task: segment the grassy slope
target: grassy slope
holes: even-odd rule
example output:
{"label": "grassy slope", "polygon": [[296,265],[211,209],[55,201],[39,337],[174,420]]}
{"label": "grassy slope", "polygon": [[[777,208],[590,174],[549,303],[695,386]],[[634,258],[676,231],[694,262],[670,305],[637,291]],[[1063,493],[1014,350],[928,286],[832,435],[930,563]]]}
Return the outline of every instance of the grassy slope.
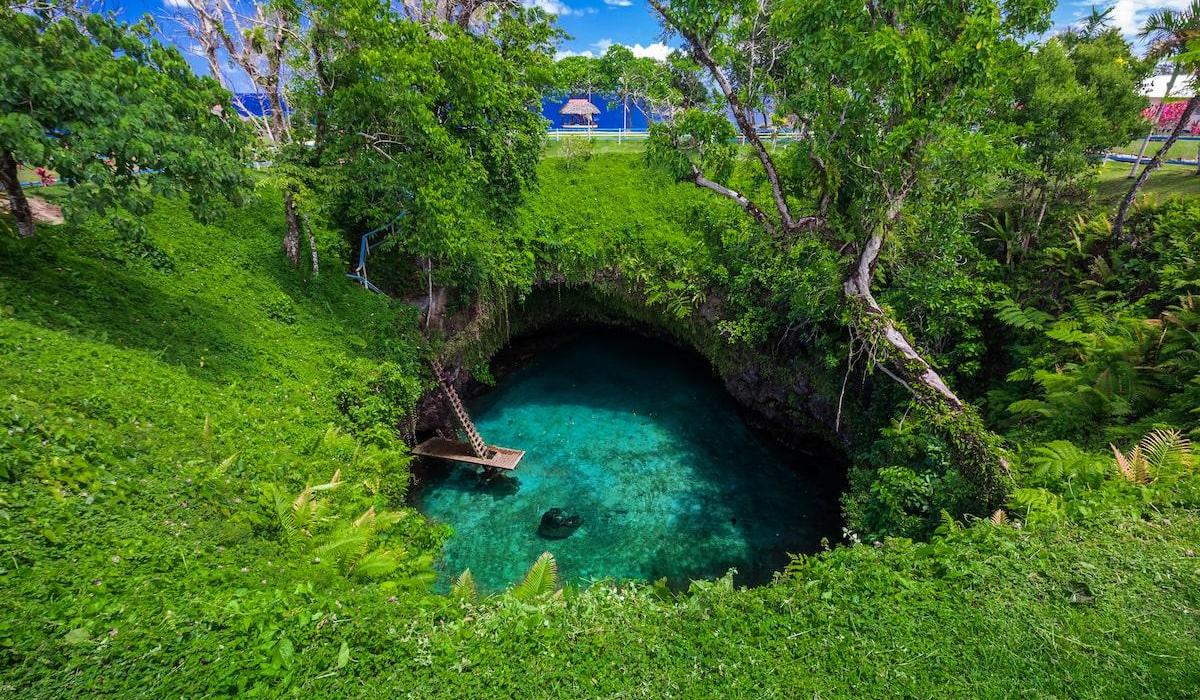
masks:
{"label": "grassy slope", "polygon": [[[1152,174],[1139,195],[1139,199],[1150,197],[1162,200],[1174,196],[1183,196],[1187,197],[1200,196],[1200,176],[1196,176],[1195,169],[1191,167],[1166,165]],[[1127,177],[1130,168],[1130,164],[1106,163],[1102,167],[1098,179],[1096,200],[1098,205],[1106,207],[1114,207],[1127,192],[1131,182]]]}
{"label": "grassy slope", "polygon": [[[159,272],[100,228],[45,230],[37,242],[0,241],[0,372],[1,464],[17,474],[0,484],[0,693],[32,697],[223,695],[251,691],[270,697],[301,686],[309,696],[394,695],[457,697],[846,697],[1190,697],[1200,679],[1200,559],[1186,555],[1200,540],[1200,516],[1179,510],[1137,519],[1100,515],[1095,523],[1028,530],[981,525],[926,547],[904,544],[839,549],[775,586],[744,592],[710,584],[679,601],[659,601],[650,589],[600,585],[539,607],[501,600],[474,605],[352,580],[248,522],[263,481],[295,491],[342,468],[348,484],[336,497],[371,498],[357,454],[320,438],[336,419],[332,393],[337,357],[364,374],[375,361],[412,353],[401,311],[343,281],[328,259],[324,276],[313,283],[280,265],[277,209],[269,199],[210,227],[192,224],[179,204],[164,204],[148,221],[152,238],[174,265],[174,272]],[[562,197],[591,197],[596,219],[565,249],[584,250],[622,211],[636,213],[641,223],[622,230],[641,244],[687,251],[687,238],[644,205],[665,182],[626,179],[636,162],[630,157],[589,164],[586,176],[553,174],[526,214],[542,222],[542,246],[563,235],[554,214]],[[436,538],[411,515],[396,533],[395,544],[421,550]]]}
{"label": "grassy slope", "polygon": [[[1180,140],[1174,144],[1167,154],[1171,158],[1195,159],[1200,146],[1200,142],[1192,140]],[[1114,148],[1116,152],[1134,155],[1138,153],[1142,146],[1143,141],[1138,139],[1122,147]],[[1160,149],[1162,142],[1153,141],[1146,147],[1145,157],[1150,158]]]}

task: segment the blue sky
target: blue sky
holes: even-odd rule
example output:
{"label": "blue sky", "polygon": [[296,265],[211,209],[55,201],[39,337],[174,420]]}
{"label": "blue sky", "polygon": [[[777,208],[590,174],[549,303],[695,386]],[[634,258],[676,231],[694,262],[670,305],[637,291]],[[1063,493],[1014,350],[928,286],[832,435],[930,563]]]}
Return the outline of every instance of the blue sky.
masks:
{"label": "blue sky", "polygon": [[[664,40],[661,28],[645,0],[522,0],[528,4],[536,5],[557,16],[559,23],[571,36],[560,48],[560,56],[575,53],[601,54],[611,43],[621,43],[631,47],[636,54],[663,57],[678,40]],[[1131,37],[1150,12],[1161,7],[1184,8],[1190,0],[1103,0],[1094,3],[1089,0],[1064,0],[1055,11],[1053,17],[1056,29],[1061,29],[1086,14],[1091,5],[1115,5],[1114,18],[1117,25]],[[173,4],[183,4],[179,0],[109,0],[108,7],[119,7],[124,17],[133,18],[147,12],[157,15],[170,14]],[[201,61],[193,60],[193,64],[200,72],[207,72]],[[169,22],[161,22],[164,31],[173,31]]]}

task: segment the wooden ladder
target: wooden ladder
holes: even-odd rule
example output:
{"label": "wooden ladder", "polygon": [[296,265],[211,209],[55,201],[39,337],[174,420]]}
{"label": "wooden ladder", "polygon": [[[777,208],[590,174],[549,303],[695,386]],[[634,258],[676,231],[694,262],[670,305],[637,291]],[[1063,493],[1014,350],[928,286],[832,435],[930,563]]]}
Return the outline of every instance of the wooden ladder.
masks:
{"label": "wooden ladder", "polygon": [[457,392],[446,376],[442,366],[439,361],[435,359],[431,363],[435,376],[441,389],[446,396],[449,402],[457,420],[467,434],[470,446],[475,456],[482,459],[487,457],[488,449],[477,429],[466,410]]}

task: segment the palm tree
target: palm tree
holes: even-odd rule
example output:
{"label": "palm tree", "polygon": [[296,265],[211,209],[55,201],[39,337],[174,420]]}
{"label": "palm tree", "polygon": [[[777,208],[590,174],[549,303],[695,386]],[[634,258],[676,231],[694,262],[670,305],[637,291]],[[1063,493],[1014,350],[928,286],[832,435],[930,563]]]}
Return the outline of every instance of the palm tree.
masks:
{"label": "palm tree", "polygon": [[[1186,72],[1191,74],[1194,82],[1200,74],[1200,53],[1196,44],[1200,37],[1200,0],[1193,0],[1189,7],[1179,12],[1167,10],[1156,13],[1149,18],[1141,33],[1142,37],[1151,39],[1151,44],[1148,57],[1171,57],[1174,67],[1171,81],[1168,86],[1168,92],[1177,75]],[[1163,159],[1177,140],[1200,104],[1200,97],[1194,94],[1187,102],[1171,133],[1135,180],[1119,206],[1112,228],[1112,236],[1115,241],[1120,239],[1125,218],[1138,192],[1148,179],[1151,173],[1161,165]],[[1146,146],[1145,141],[1134,165],[1134,172]],[[1165,95],[1156,116],[1161,113],[1162,106],[1166,100]]]}
{"label": "palm tree", "polygon": [[1115,6],[1110,6],[1102,10],[1092,4],[1088,17],[1083,20],[1083,29],[1079,31],[1079,35],[1087,39],[1093,39],[1097,38],[1106,31],[1109,27]]}
{"label": "palm tree", "polygon": [[[1157,124],[1180,72],[1180,64],[1173,59],[1185,50],[1188,40],[1200,33],[1200,0],[1194,0],[1189,7],[1181,11],[1165,9],[1153,14],[1148,18],[1139,35],[1140,39],[1149,40],[1148,58],[1156,61],[1166,59],[1172,60],[1172,71],[1164,93],[1153,116],[1153,124]],[[1150,132],[1144,140],[1128,177],[1134,178],[1153,134],[1154,125]],[[1096,14],[1095,7],[1092,15]]]}

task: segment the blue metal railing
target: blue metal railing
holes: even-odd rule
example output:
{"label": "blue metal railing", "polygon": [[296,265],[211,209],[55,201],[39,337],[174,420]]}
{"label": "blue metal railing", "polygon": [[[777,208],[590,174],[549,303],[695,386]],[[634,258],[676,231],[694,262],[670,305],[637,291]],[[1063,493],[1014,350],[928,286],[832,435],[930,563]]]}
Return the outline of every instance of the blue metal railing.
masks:
{"label": "blue metal railing", "polygon": [[347,277],[354,280],[370,291],[380,294],[385,294],[367,278],[367,259],[374,244],[394,231],[395,226],[406,213],[402,210],[388,222],[366,233],[361,236],[357,262],[353,272],[347,273]]}

